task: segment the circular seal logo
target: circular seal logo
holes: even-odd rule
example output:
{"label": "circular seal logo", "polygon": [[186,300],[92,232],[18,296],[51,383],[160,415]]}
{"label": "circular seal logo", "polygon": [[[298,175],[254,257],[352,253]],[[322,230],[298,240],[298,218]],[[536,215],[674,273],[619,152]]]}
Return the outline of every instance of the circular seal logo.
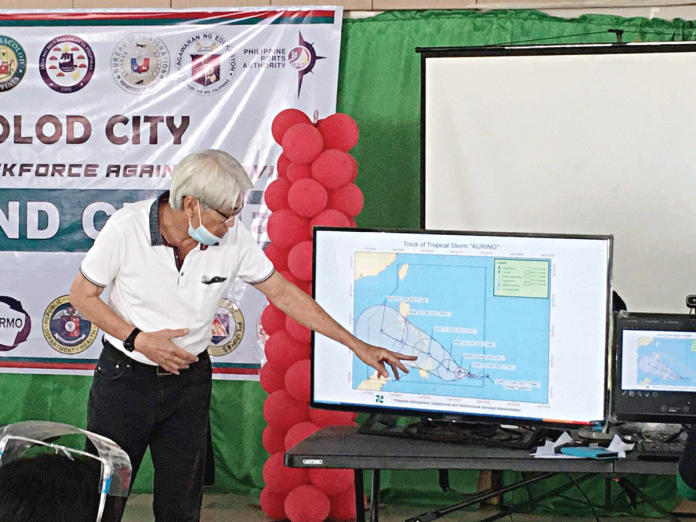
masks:
{"label": "circular seal logo", "polygon": [[212,324],[212,335],[211,344],[208,348],[209,354],[213,356],[221,356],[229,354],[239,346],[244,335],[245,327],[245,321],[242,313],[238,306],[227,299],[222,298],[220,302]]}
{"label": "circular seal logo", "polygon": [[182,80],[186,85],[188,89],[197,94],[204,95],[210,95],[218,93],[230,84],[236,70],[236,57],[232,50],[232,46],[220,35],[213,33],[199,33],[189,38],[180,46],[176,59],[176,66]]}
{"label": "circular seal logo", "polygon": [[73,35],[62,35],[48,42],[41,52],[39,60],[39,68],[42,79],[52,90],[61,93],[71,93],[79,91],[88,84],[93,75],[95,67],[95,58],[91,47],[82,39]]}
{"label": "circular seal logo", "polygon": [[112,53],[111,62],[111,69],[114,80],[123,89],[130,93],[141,94],[153,92],[160,86],[163,79],[167,77],[170,69],[170,57],[167,47],[160,38],[146,33],[135,33],[127,36],[120,41]]}
{"label": "circular seal logo", "polygon": [[288,61],[292,67],[299,71],[303,71],[312,65],[312,56],[310,51],[307,47],[303,46],[299,46],[292,49],[288,55]]}
{"label": "circular seal logo", "polygon": [[31,329],[31,319],[28,313],[24,310],[20,301],[8,296],[0,296],[0,351],[9,351],[15,348],[21,343],[27,340]]}
{"label": "circular seal logo", "polygon": [[27,64],[25,51],[19,43],[13,39],[4,35],[0,35],[0,92],[8,91],[18,85],[25,73]]}
{"label": "circular seal logo", "polygon": [[65,295],[53,300],[46,309],[43,315],[42,325],[43,335],[50,346],[55,350],[61,353],[70,355],[83,352],[91,346],[98,334],[98,328],[80,314],[69,302],[69,296]]}

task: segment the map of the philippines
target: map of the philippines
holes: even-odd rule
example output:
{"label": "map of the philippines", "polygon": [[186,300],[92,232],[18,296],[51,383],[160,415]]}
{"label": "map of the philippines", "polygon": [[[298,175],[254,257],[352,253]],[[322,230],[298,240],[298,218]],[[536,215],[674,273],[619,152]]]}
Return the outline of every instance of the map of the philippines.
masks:
{"label": "map of the philippines", "polygon": [[498,259],[486,257],[424,254],[393,254],[359,251],[355,256],[354,316],[354,334],[366,342],[417,357],[415,361],[404,362],[410,371],[399,380],[378,378],[375,370],[354,358],[353,388],[417,394],[541,403],[548,403],[550,285],[548,260]]}
{"label": "map of the philippines", "polygon": [[636,340],[638,344],[637,357],[637,376],[639,384],[657,386],[664,385],[675,387],[693,388],[696,384],[696,340],[653,337],[641,337]]}

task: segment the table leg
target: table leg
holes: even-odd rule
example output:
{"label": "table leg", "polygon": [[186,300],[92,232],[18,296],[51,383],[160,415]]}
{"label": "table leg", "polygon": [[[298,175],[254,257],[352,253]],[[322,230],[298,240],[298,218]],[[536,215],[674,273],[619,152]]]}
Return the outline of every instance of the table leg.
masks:
{"label": "table leg", "polygon": [[355,497],[356,507],[356,522],[365,522],[365,512],[364,495],[363,474],[363,470],[355,468],[354,471]]}
{"label": "table leg", "polygon": [[380,479],[380,470],[375,468],[372,472],[371,499],[370,522],[378,522],[378,505],[379,501]]}

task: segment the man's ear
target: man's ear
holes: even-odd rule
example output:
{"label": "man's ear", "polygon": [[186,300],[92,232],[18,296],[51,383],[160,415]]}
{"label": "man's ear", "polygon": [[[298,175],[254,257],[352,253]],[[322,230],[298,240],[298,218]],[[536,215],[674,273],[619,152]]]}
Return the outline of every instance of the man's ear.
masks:
{"label": "man's ear", "polygon": [[198,202],[197,198],[190,196],[185,196],[182,203],[183,209],[190,218],[195,212],[197,208]]}

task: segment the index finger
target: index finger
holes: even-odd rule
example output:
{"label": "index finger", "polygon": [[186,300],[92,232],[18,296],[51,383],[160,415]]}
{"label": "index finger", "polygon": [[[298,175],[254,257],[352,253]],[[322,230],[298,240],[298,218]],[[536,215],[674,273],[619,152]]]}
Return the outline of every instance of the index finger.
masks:
{"label": "index finger", "polygon": [[398,357],[394,357],[392,361],[392,358],[388,359],[388,363],[391,365],[395,372],[396,374],[396,366],[400,369],[405,373],[409,373],[409,371],[401,362]]}

